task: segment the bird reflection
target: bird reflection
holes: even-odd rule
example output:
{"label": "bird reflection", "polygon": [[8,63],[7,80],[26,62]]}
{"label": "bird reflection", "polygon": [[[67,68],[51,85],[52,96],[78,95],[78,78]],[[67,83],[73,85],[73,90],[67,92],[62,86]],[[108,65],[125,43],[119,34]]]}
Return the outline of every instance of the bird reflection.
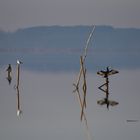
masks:
{"label": "bird reflection", "polygon": [[9,64],[7,70],[6,68],[7,73],[7,77],[5,78],[8,80],[9,86],[11,84],[12,78],[11,74],[12,70],[11,64]]}
{"label": "bird reflection", "polygon": [[115,106],[119,104],[118,102],[111,100],[107,99],[109,98],[105,98],[101,100],[99,100],[98,99],[97,104],[102,105],[106,105],[107,107],[108,110],[109,108],[109,106]]}
{"label": "bird reflection", "polygon": [[104,79],[105,77],[105,83],[98,87],[101,91],[105,93],[105,98],[101,100],[97,101],[97,104],[101,105],[105,105],[106,104],[108,110],[109,108],[109,106],[114,106],[119,104],[119,103],[115,101],[109,100],[109,76],[112,75],[119,73],[118,71],[111,69],[110,70],[108,66],[106,69],[107,70],[102,70],[96,73],[99,75],[103,77]]}

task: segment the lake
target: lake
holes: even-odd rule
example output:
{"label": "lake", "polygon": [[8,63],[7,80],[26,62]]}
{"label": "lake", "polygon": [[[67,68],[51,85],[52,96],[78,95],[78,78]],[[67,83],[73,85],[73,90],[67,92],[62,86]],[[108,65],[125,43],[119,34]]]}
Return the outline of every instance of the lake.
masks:
{"label": "lake", "polygon": [[[81,110],[75,93],[73,93],[74,88],[73,84],[76,80],[79,71],[46,71],[36,70],[25,68],[26,63],[22,63],[20,71],[20,84],[19,88],[20,94],[20,102],[23,113],[20,118],[16,116],[17,104],[17,96],[16,91],[14,87],[16,84],[16,68],[14,64],[12,74],[12,81],[9,86],[8,82],[6,78],[7,74],[5,70],[8,66],[6,64],[1,67],[0,72],[0,92],[1,90],[0,99],[0,135],[1,139],[6,140],[39,140],[37,139],[44,140],[48,139],[53,140],[81,140],[87,139],[85,125],[84,121],[80,123],[80,116]],[[119,69],[116,67],[115,69],[119,70],[119,74],[114,75],[110,77],[110,99],[117,101],[119,104],[118,106],[112,107],[108,110],[105,106],[101,106],[97,105],[97,100],[104,98],[104,93],[97,88],[104,83],[104,79],[97,75],[95,71],[87,71],[87,107],[85,111],[87,117],[91,138],[94,140],[99,140],[103,139],[108,140],[123,140],[129,140],[133,139],[135,140],[139,140],[140,136],[139,129],[140,131],[140,122],[127,122],[127,120],[140,120],[140,101],[139,103],[140,95],[139,89],[140,77],[140,69]]]}

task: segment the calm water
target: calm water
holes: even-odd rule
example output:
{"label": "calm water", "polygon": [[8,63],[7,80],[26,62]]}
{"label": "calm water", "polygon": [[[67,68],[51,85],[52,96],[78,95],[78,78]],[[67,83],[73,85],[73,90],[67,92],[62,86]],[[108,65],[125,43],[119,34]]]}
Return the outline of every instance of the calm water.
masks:
{"label": "calm water", "polygon": [[[16,95],[16,90],[13,88],[16,83],[16,71],[13,67],[12,76],[12,81],[10,86],[6,78],[7,74],[5,71],[6,66],[3,66],[0,71],[0,138],[3,140],[47,140],[83,140],[87,139],[84,124],[80,122],[80,109],[75,93],[72,93],[73,89],[72,85],[76,78],[78,72],[43,72],[31,71],[24,69],[24,63],[21,67],[20,80],[20,98],[23,114],[20,119],[16,115],[17,104]],[[95,72],[87,72],[87,82],[88,86],[87,97],[87,107],[86,112],[89,125],[90,132],[93,140],[102,140],[100,139],[109,140],[139,140],[140,136],[139,129],[140,131],[140,122],[128,122],[125,120],[135,119],[140,121],[140,100],[139,102],[140,96],[139,86],[140,84],[140,70],[139,69],[135,70],[121,70],[119,74],[110,77],[110,98],[119,102],[119,105],[115,107],[110,107],[110,110],[107,110],[105,106],[103,107],[97,105],[97,100],[101,99],[105,96],[103,94],[97,87],[104,83],[104,79],[95,74]]]}

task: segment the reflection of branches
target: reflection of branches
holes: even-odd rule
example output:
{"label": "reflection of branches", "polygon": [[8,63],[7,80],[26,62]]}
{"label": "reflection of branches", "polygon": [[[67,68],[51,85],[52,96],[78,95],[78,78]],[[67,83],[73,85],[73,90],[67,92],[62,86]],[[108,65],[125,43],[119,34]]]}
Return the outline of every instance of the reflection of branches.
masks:
{"label": "reflection of branches", "polygon": [[83,59],[81,55],[80,59],[81,69],[82,67],[83,78],[84,82],[83,83],[83,101],[81,113],[81,122],[82,120],[84,110],[84,106],[86,109],[86,93],[87,89],[86,80],[86,70],[83,65]]}
{"label": "reflection of branches", "polygon": [[[77,92],[77,98],[79,102],[81,109],[82,111],[82,105],[83,107],[82,102],[82,101],[79,90],[78,88],[76,91],[73,92]],[[83,110],[83,115],[86,125],[87,129],[88,127],[88,123],[87,122],[86,115]],[[74,86],[75,86],[75,85],[74,84]]]}
{"label": "reflection of branches", "polygon": [[74,83],[73,85],[75,88],[76,89],[72,92],[76,92],[77,94],[77,98],[79,102],[81,109],[81,122],[83,117],[85,122],[86,131],[88,138],[88,140],[91,140],[91,137],[89,131],[88,123],[85,112],[84,111],[84,102],[83,104],[84,100],[83,99],[83,103],[82,101],[79,90],[79,86],[77,89],[77,87]]}

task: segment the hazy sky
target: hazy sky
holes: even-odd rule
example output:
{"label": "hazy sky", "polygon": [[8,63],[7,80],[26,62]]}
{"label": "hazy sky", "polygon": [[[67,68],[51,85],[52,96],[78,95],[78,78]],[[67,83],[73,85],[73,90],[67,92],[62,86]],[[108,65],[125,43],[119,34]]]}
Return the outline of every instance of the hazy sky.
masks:
{"label": "hazy sky", "polygon": [[116,27],[135,27],[140,28],[140,10],[139,5],[140,7],[140,1],[138,0],[0,0],[0,29],[9,30],[14,30],[20,28],[35,26],[44,25],[89,25],[94,24],[101,25],[105,24],[108,25],[112,25]]}

